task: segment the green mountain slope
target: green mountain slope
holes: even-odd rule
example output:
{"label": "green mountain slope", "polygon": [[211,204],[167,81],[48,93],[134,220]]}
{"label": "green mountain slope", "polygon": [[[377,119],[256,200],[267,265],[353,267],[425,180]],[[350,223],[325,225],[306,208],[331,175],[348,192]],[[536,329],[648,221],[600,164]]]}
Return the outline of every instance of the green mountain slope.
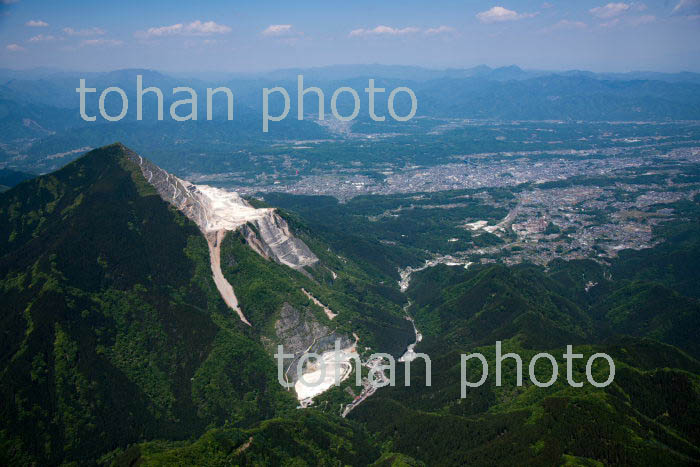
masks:
{"label": "green mountain slope", "polygon": [[254,465],[370,465],[379,455],[379,450],[363,428],[355,423],[337,418],[332,419],[312,411],[308,411],[293,418],[267,420],[255,428],[246,430],[234,429],[215,429],[208,432],[194,443],[152,442],[136,446],[114,459],[116,466],[132,465],[137,461],[139,465],[160,466],[188,466],[192,465],[209,466]]}
{"label": "green mountain slope", "polygon": [[[29,180],[0,195],[0,442],[0,464],[233,465],[458,465],[602,465],[693,465],[700,462],[700,366],[697,339],[700,290],[694,280],[700,234],[698,200],[674,205],[685,217],[683,222],[664,226],[667,241],[649,250],[624,252],[607,266],[592,261],[554,262],[547,268],[532,266],[471,265],[469,269],[439,266],[415,272],[405,295],[394,282],[399,258],[417,261],[435,226],[422,208],[413,208],[416,238],[400,240],[401,226],[390,220],[365,220],[397,208],[395,198],[368,197],[346,204],[302,209],[303,200],[277,195],[286,210],[277,210],[295,234],[320,260],[297,270],[261,256],[250,244],[259,233],[252,222],[225,236],[220,246],[221,269],[252,326],[245,325],[224,302],[212,278],[208,241],[195,224],[159,196],[125,147],[116,144],[93,151],[54,173]],[[403,387],[403,363],[397,366],[397,386],[380,389],[341,420],[338,408],[357,394],[341,386],[320,397],[312,408],[296,411],[297,400],[280,387],[272,354],[279,343],[304,349],[327,345],[327,337],[358,338],[360,354],[379,351],[400,355],[415,335],[401,308],[407,307],[424,337],[416,349],[432,356],[432,387],[426,387],[422,360],[413,362],[411,387]],[[617,373],[611,386],[574,388],[566,384],[563,355],[567,343],[585,357],[572,367],[573,379],[585,382],[585,358],[599,351],[613,357]],[[460,399],[460,353],[483,352],[491,369],[485,384]],[[542,350],[557,357],[559,380],[546,389],[528,382],[527,362]],[[494,385],[495,340],[523,357],[526,384],[517,387],[513,362],[504,366],[504,386]],[[610,369],[600,360],[592,367],[595,379],[602,382]],[[426,206],[453,201],[448,192],[422,201]],[[539,382],[552,375],[549,364],[534,366]],[[477,380],[481,368],[472,360],[467,370],[470,380]],[[481,204],[464,202],[463,210],[483,210]],[[396,245],[378,243],[389,234],[396,235]],[[374,223],[380,233],[368,233]]]}
{"label": "green mountain slope", "polygon": [[[240,304],[254,325],[246,327],[223,301],[212,279],[207,241],[195,224],[162,199],[146,180],[127,149],[117,143],[92,152],[52,174],[36,178],[0,195],[0,292],[2,296],[0,364],[0,395],[3,399],[0,459],[9,463],[30,460],[41,463],[90,462],[111,451],[119,452],[131,444],[154,439],[176,440],[197,437],[215,425],[249,429],[266,419],[287,414],[297,403],[277,382],[277,373],[272,356],[278,344],[302,343],[304,349],[321,337],[358,335],[364,346],[400,354],[414,335],[402,312],[403,298],[392,281],[388,286],[316,238],[296,216],[282,212],[298,235],[318,253],[319,263],[300,272],[265,258],[246,245],[247,237],[240,232],[228,233],[221,246],[223,276],[233,285]],[[332,322],[304,291],[337,314]],[[282,426],[294,433],[296,421],[287,419]]]}
{"label": "green mountain slope", "polygon": [[[0,381],[3,427],[5,455],[26,450],[40,463],[87,459],[135,441],[157,438],[185,438],[202,433],[207,426],[228,421],[246,425],[274,415],[280,407],[294,407],[290,396],[282,392],[274,377],[275,367],[257,338],[227,309],[211,278],[206,241],[194,224],[163,202],[138,171],[124,156],[122,146],[114,145],[93,152],[55,173],[35,179],[0,196],[0,288],[2,295]],[[208,395],[217,392],[215,401]]]}
{"label": "green mountain slope", "polygon": [[[694,245],[700,231],[684,229],[685,244],[674,238],[650,250],[626,253],[609,267],[621,277],[614,281],[601,265],[589,261],[557,262],[548,269],[524,265],[508,268],[496,265],[472,266],[468,269],[440,266],[415,273],[408,291],[417,325],[425,336],[416,351],[428,353],[432,361],[432,387],[426,387],[422,359],[412,364],[411,387],[404,387],[402,366],[397,369],[397,387],[383,389],[351,413],[351,418],[361,422],[395,450],[432,465],[655,465],[696,465],[700,460],[700,430],[700,363],[697,359],[698,301],[688,282],[653,274],[654,263],[634,270],[634,276],[621,274],[628,264],[638,264],[637,254],[649,258],[670,250],[680,251]],[[586,382],[585,361],[596,352],[604,352],[613,357],[617,371],[613,383],[605,388],[568,386],[566,379],[565,344],[574,344],[574,351],[585,356],[572,367],[573,380]],[[460,354],[479,352],[487,358],[490,373],[481,388],[468,388],[465,399],[460,398]],[[538,388],[529,381],[528,363],[536,353],[545,351],[557,357],[558,380],[549,388]],[[503,386],[495,386],[495,340],[503,340],[504,352],[517,352],[523,359],[524,386],[516,386],[515,363],[504,363]],[[538,382],[547,381],[552,373],[551,364],[534,366]],[[476,360],[467,365],[468,380],[477,382],[483,370]],[[606,363],[593,365],[595,380],[604,381],[609,371]],[[658,278],[659,282],[632,280],[638,277]],[[686,296],[668,286],[675,285],[693,296]],[[584,288],[589,280],[601,281],[591,288]]]}
{"label": "green mountain slope", "polygon": [[[409,309],[424,337],[416,350],[431,355],[432,386],[426,387],[422,359],[412,362],[411,387],[404,387],[404,363],[396,367],[397,386],[381,389],[349,413],[349,418],[364,427],[382,448],[377,465],[696,465],[700,460],[700,430],[700,363],[697,359],[697,286],[682,273],[696,257],[693,252],[699,237],[693,205],[683,208],[691,220],[667,226],[669,240],[649,250],[624,252],[607,267],[589,260],[551,263],[549,267],[484,265],[469,268],[438,266],[414,273],[407,294],[412,304]],[[615,382],[603,389],[588,384],[576,389],[566,383],[565,344],[574,344],[574,352],[585,356],[572,366],[572,379],[586,382],[585,362],[593,353],[604,352],[613,358],[616,369]],[[490,373],[482,387],[468,389],[464,399],[460,398],[460,354],[475,352],[485,354]],[[559,379],[549,388],[538,388],[529,380],[528,363],[536,353],[546,351],[556,357]],[[524,363],[524,386],[516,386],[515,364],[504,363],[503,386],[495,386],[495,340],[503,340],[504,351],[518,352]],[[147,454],[148,445],[142,445],[142,460],[155,466],[164,459],[174,462],[179,451],[172,449]],[[341,226],[320,232],[332,245],[347,252],[349,235],[340,236]],[[594,379],[602,382],[610,372],[607,363],[598,359],[591,369]],[[540,361],[533,369],[539,382],[551,377],[551,366]],[[221,456],[201,454],[202,439],[183,448],[201,453],[195,460],[202,463]],[[228,463],[244,462],[236,452],[247,438],[229,447]],[[468,378],[475,382],[482,372],[476,360],[467,367]],[[297,443],[287,432],[281,445]],[[317,227],[321,216],[311,211],[311,220]],[[318,407],[335,413],[334,404]],[[655,259],[664,260],[664,275]],[[352,463],[362,465],[366,460],[358,459]]]}
{"label": "green mountain slope", "polygon": [[0,192],[5,191],[14,186],[26,180],[33,178],[35,176],[30,174],[9,169],[0,169]]}

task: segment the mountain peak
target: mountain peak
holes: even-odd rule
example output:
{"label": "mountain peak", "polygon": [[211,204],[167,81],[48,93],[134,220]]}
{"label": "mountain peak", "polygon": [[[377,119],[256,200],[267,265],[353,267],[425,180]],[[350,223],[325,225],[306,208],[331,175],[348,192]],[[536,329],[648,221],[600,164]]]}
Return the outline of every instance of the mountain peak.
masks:
{"label": "mountain peak", "polygon": [[141,174],[149,184],[153,186],[163,200],[175,207],[198,226],[206,238],[209,246],[211,267],[215,284],[224,300],[239,316],[244,323],[250,325],[238,304],[238,300],[230,283],[224,278],[221,268],[220,249],[221,243],[227,233],[240,230],[245,237],[249,246],[261,256],[305,273],[303,268],[317,263],[318,259],[305,243],[292,234],[286,221],[273,208],[255,208],[235,192],[204,185],[196,185],[176,177],[119,143],[104,148],[123,154],[140,168]]}
{"label": "mountain peak", "polygon": [[115,148],[120,151],[139,167],[143,176],[149,184],[154,187],[163,200],[174,206],[196,224],[208,239],[213,239],[219,231],[227,232],[242,229],[249,235],[258,235],[252,230],[245,231],[245,225],[253,225],[259,233],[261,242],[252,242],[250,246],[263,256],[296,269],[301,269],[318,261],[317,257],[311,252],[305,244],[293,236],[285,220],[273,208],[255,208],[236,192],[206,185],[196,185],[171,174],[119,143],[106,148]]}

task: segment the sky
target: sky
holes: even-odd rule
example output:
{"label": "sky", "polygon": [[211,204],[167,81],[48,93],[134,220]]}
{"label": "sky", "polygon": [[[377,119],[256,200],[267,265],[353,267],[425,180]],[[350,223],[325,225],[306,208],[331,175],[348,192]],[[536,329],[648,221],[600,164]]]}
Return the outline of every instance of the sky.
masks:
{"label": "sky", "polygon": [[283,1],[209,1],[119,0],[62,1],[0,0],[0,68],[23,69],[45,67],[76,71],[103,71],[126,68],[145,68],[174,72],[252,72],[287,68],[350,64],[416,65],[431,68],[466,68],[483,64],[495,67],[513,65],[528,69],[555,70],[580,69],[595,71],[700,71],[700,0],[594,1],[465,0]]}

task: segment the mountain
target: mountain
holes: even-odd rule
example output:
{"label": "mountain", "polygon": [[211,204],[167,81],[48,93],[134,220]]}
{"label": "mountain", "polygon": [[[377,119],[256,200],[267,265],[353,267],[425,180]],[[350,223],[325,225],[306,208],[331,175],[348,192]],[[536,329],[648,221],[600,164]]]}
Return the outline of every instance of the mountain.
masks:
{"label": "mountain", "polygon": [[[360,425],[337,417],[328,417],[310,409],[289,418],[268,420],[251,429],[212,429],[193,443],[157,441],[133,446],[123,454],[105,459],[120,467],[134,465],[173,466],[276,465],[373,465],[380,455],[380,449]],[[423,465],[419,464],[378,464],[383,465]]]}
{"label": "mountain", "polygon": [[700,84],[690,83],[669,83],[658,81],[641,81],[603,80],[582,76],[569,76],[551,75],[506,82],[486,80],[478,78],[437,80],[424,83],[413,90],[422,98],[421,112],[425,114],[478,119],[533,120],[633,121],[656,120],[680,120],[697,118],[698,98],[700,94]]}
{"label": "mountain", "polygon": [[[696,344],[700,315],[697,281],[685,282],[684,269],[695,270],[698,256],[700,197],[683,211],[690,218],[670,226],[666,242],[648,250],[624,252],[607,267],[593,261],[553,262],[546,269],[533,266],[472,265],[467,269],[441,265],[414,274],[407,292],[412,304],[410,311],[424,337],[415,350],[432,356],[432,387],[425,387],[424,366],[420,359],[412,370],[411,387],[404,387],[399,375],[396,387],[384,390],[351,412],[350,418],[363,423],[397,451],[435,465],[467,464],[472,465],[652,465],[656,463],[695,466],[700,459],[698,421],[700,414],[700,353]],[[514,365],[506,365],[503,387],[494,382],[494,340],[501,340],[506,350],[521,355],[526,375],[527,363],[536,353],[544,350],[556,358],[560,378],[546,390],[529,383],[517,387]],[[613,357],[616,368],[614,382],[606,388],[572,388],[563,380],[566,363],[561,357],[569,344],[585,358],[602,351]],[[473,352],[485,354],[489,370],[485,385],[469,389],[461,399],[459,355]],[[540,382],[551,376],[551,367],[534,367]],[[573,380],[585,380],[583,364],[572,366]],[[467,368],[470,381],[478,380],[482,367],[474,365]]]}
{"label": "mountain", "polygon": [[[221,300],[208,271],[206,242],[196,227],[162,201],[123,154],[123,147],[112,146],[88,155],[56,173],[29,181],[1,195],[0,273],[3,292],[2,397],[15,403],[3,405],[3,444],[11,446],[10,454],[21,455],[42,463],[57,463],[67,459],[84,462],[112,449],[141,439],[195,436],[216,419],[252,420],[275,412],[273,399],[287,400],[277,384],[261,375],[273,370],[259,343],[250,337]],[[208,384],[229,382],[227,392],[208,397]],[[261,376],[242,372],[235,359],[247,359]],[[248,394],[248,408],[239,403]]]}
{"label": "mountain", "polygon": [[[408,140],[418,149],[415,138],[435,142],[436,147],[425,150],[430,154],[447,150],[441,139],[447,131],[460,144],[448,151],[490,151],[465,123],[448,121],[468,119],[491,121],[554,120],[573,125],[584,137],[569,141],[570,127],[557,127],[551,141],[522,141],[522,134],[503,146],[505,150],[549,150],[553,141],[569,149],[600,147],[592,136],[599,133],[581,126],[579,122],[653,122],[688,126],[700,119],[699,82],[691,73],[674,78],[652,74],[601,75],[583,72],[556,73],[524,70],[515,66],[492,69],[484,66],[461,70],[427,70],[408,67],[352,66],[328,69],[290,70],[276,74],[223,76],[210,81],[168,75],[151,70],[133,69],[101,73],[62,73],[30,79],[16,77],[0,85],[0,162],[29,172],[46,173],[57,169],[86,151],[120,139],[167,170],[183,175],[226,173],[246,180],[262,172],[268,148],[274,146],[273,156],[284,150],[275,145],[309,140],[325,149],[329,143],[344,143],[364,135],[374,147],[387,142],[386,138]],[[405,85],[413,90],[418,101],[417,117],[409,122],[373,122],[368,116],[369,96],[364,91],[370,78],[376,78],[375,86],[389,90]],[[100,92],[110,86],[122,87],[130,103],[126,116],[118,122],[108,122],[100,116],[97,93],[87,95],[86,112],[98,120],[86,123],[78,113],[79,99],[75,90],[81,78]],[[333,92],[344,85],[358,90],[361,111],[352,126],[337,128],[329,115]],[[291,94],[288,118],[272,124],[268,133],[262,131],[262,89],[282,86]],[[198,121],[174,122],[169,115],[170,104],[184,95],[172,95],[174,86],[191,86],[197,94]],[[326,125],[317,123],[318,100],[309,95],[305,100],[303,121],[297,118],[296,73],[305,72],[305,87],[318,86],[325,94]],[[234,94],[234,120],[227,120],[227,109],[218,101],[214,102],[213,121],[206,121],[206,87],[228,86]],[[156,96],[150,92],[143,98],[143,121],[136,120],[136,75],[143,75],[143,86],[158,86],[163,92],[164,121],[157,121]],[[111,115],[119,114],[123,105],[117,93],[110,93],[105,100],[105,110]],[[410,101],[403,92],[396,97],[395,110],[400,116],[409,113]],[[355,102],[345,93],[337,101],[338,112],[349,115]],[[379,115],[386,115],[389,92],[377,93],[375,107]],[[275,94],[270,101],[270,112],[278,116],[283,106],[281,97]],[[320,158],[310,158],[311,164],[299,161],[295,164],[310,171]],[[677,130],[684,138],[692,139],[694,128]],[[290,151],[294,158],[304,158],[294,149]]]}
{"label": "mountain", "polygon": [[42,104],[36,104],[14,99],[15,95],[0,86],[0,131],[3,136],[3,141],[21,140],[28,138],[40,138],[49,136],[68,127],[71,120],[75,120],[72,112]]}
{"label": "mountain", "polygon": [[34,177],[34,175],[30,174],[9,169],[0,169],[0,192],[5,191],[10,188],[26,180],[30,179]]}
{"label": "mountain", "polygon": [[[480,65],[468,68],[450,68],[444,69],[405,65],[359,64],[350,64],[303,68],[292,68],[261,72],[241,72],[237,73],[215,72],[183,72],[170,74],[178,77],[200,79],[205,81],[226,80],[258,80],[262,79],[295,80],[298,74],[302,74],[308,79],[327,81],[370,77],[380,79],[400,79],[412,81],[427,81],[436,79],[477,77],[499,81],[515,80],[554,75],[569,76],[583,76],[603,80],[652,80],[672,82],[688,82],[700,84],[700,74],[689,72],[668,73],[660,72],[636,71],[616,73],[597,73],[579,70],[567,70],[563,71],[530,69],[524,70],[516,65],[505,66],[493,68],[485,65]],[[4,76],[0,70],[0,77]]]}
{"label": "mountain", "polygon": [[[388,222],[382,235],[415,232],[405,243],[381,244],[356,217],[392,206],[393,197],[364,197],[342,206],[324,197],[269,196],[263,201],[180,179],[119,143],[93,150],[55,172],[24,181],[0,195],[0,399],[0,465],[50,464],[107,465],[281,465],[289,464],[368,465],[660,464],[695,465],[700,459],[700,353],[696,338],[700,306],[696,264],[700,233],[700,196],[673,205],[681,219],[664,225],[664,241],[650,249],[623,251],[607,264],[587,260],[551,262],[548,266],[478,264],[466,268],[441,265],[414,272],[404,294],[398,288],[396,267],[408,258],[416,260],[432,229]],[[405,361],[396,365],[397,385],[358,396],[352,379],[306,398],[292,370],[306,351],[325,353],[337,342],[367,365],[372,351],[401,356],[409,343],[432,358],[432,386],[426,386],[423,360],[413,361],[411,386],[404,386]],[[538,352],[552,353],[558,366],[558,379],[548,388],[516,383],[514,364],[504,365],[503,386],[497,386],[491,369],[484,384],[460,397],[460,354],[481,352],[490,368],[495,368],[494,341],[522,356],[526,376],[529,362]],[[586,359],[601,351],[611,356],[617,372],[608,387],[568,386],[563,355],[567,345],[584,356],[570,368],[573,380],[586,381]],[[294,389],[287,391],[278,384],[274,356],[279,344],[292,355],[281,370]],[[417,204],[467,200],[461,192],[414,200]],[[465,201],[461,209],[500,218],[500,211]],[[592,377],[601,382],[611,369],[598,359],[592,367]],[[533,369],[539,382],[553,374],[542,360]],[[474,360],[465,370],[471,380],[477,379],[480,369]]]}
{"label": "mountain", "polygon": [[[422,360],[415,361],[410,387],[404,387],[403,368],[397,368],[397,386],[383,390],[351,412],[350,418],[362,423],[395,450],[432,465],[566,465],[650,465],[661,462],[676,465],[695,465],[699,459],[697,420],[700,415],[700,362],[684,351],[650,338],[615,335],[603,340],[605,333],[595,329],[608,323],[591,320],[586,309],[566,299],[566,289],[558,286],[554,277],[531,267],[513,271],[501,266],[470,267],[470,271],[442,266],[421,272],[413,279],[409,294],[415,302],[416,325],[425,334],[416,351],[431,355],[432,386],[426,387]],[[504,386],[496,386],[494,340],[502,340],[506,351],[522,356],[526,380],[530,358],[543,350],[557,358],[559,378],[550,388],[536,388],[530,381],[517,387],[513,363],[504,366]],[[606,388],[572,388],[565,382],[565,342],[586,359],[600,351],[614,358],[616,369],[614,382]],[[473,352],[485,354],[489,371],[486,382],[478,388],[467,388],[466,398],[460,398],[460,355]],[[677,341],[674,336],[656,333],[670,325],[697,335],[697,309],[692,322],[676,319],[687,312],[668,304],[654,309],[659,321],[668,320],[666,324],[652,323],[654,339]],[[618,331],[636,336],[651,335],[648,329],[635,329],[606,317]],[[534,371],[540,383],[550,377],[552,369],[538,364]],[[572,367],[573,381],[586,381],[583,362]],[[482,370],[479,364],[467,366],[468,380],[477,381]],[[697,355],[694,343],[685,339],[683,347]],[[608,374],[608,367],[594,371],[601,380]]]}
{"label": "mountain", "polygon": [[[209,427],[230,424],[245,430],[265,419],[294,412],[294,398],[278,385],[272,355],[278,343],[293,352],[305,350],[318,339],[334,336],[347,340],[354,332],[366,345],[401,352],[414,333],[389,288],[385,291],[352,262],[339,259],[330,248],[302,231],[304,226],[268,207],[256,208],[234,194],[225,195],[244,213],[233,226],[214,216],[218,201],[206,197],[206,188],[188,184],[162,171],[151,177],[158,168],[118,143],[91,152],[56,172],[26,182],[0,195],[0,289],[3,297],[0,388],[3,400],[14,402],[2,405],[2,463],[93,462],[101,455],[139,441],[158,439],[184,439],[199,436]],[[178,200],[169,189],[178,186],[194,197]],[[189,219],[214,221],[214,231]],[[236,297],[238,309],[222,291],[228,289]],[[335,317],[325,313],[323,306],[332,308]],[[194,209],[197,202],[203,203],[201,212]]]}
{"label": "mountain", "polygon": [[[625,251],[608,266],[590,260],[554,261],[546,268],[532,266],[472,265],[468,268],[440,265],[413,273],[407,293],[411,304],[408,308],[423,336],[415,350],[431,356],[432,386],[426,386],[422,359],[412,362],[410,387],[404,387],[405,362],[397,365],[397,386],[383,388],[349,412],[346,420],[360,429],[346,432],[341,454],[357,446],[365,430],[382,449],[376,465],[696,465],[699,459],[700,371],[696,342],[698,281],[686,280],[686,272],[696,268],[700,197],[682,209],[686,219],[666,226],[667,241],[644,251]],[[264,423],[256,431],[214,430],[196,441],[182,445],[143,443],[118,459],[124,463],[142,459],[146,464],[241,464],[258,462],[275,462],[294,451],[306,462],[325,459],[326,451],[307,457],[316,448],[307,440],[326,440],[328,435],[299,426],[297,433],[307,433],[303,439],[281,440],[272,448],[262,432],[271,426]],[[566,383],[566,363],[562,357],[568,343],[584,357],[571,367],[573,381],[586,381],[585,360],[600,351],[612,356],[616,370],[611,386],[573,388]],[[341,223],[328,199],[270,197],[300,211],[337,248],[351,250],[348,237],[333,234],[316,215],[312,206],[329,214],[329,223]],[[485,384],[460,396],[460,354],[479,352],[485,356],[489,370]],[[558,367],[558,380],[548,388],[535,387],[528,379],[528,363],[539,351],[553,355]],[[516,352],[523,358],[525,385],[517,386],[513,362],[504,364],[503,387],[494,382],[495,354],[493,344],[501,339],[506,351]],[[539,382],[548,380],[552,368],[539,362],[533,369]],[[592,375],[600,382],[610,370],[606,363],[593,365]],[[477,380],[481,371],[478,364],[466,367],[470,381]],[[359,214],[366,200],[357,200],[350,209]],[[349,463],[363,466],[367,459],[359,457]],[[338,394],[321,400],[338,403]],[[315,424],[329,430],[328,422],[318,420]],[[260,449],[270,449],[270,457],[264,457]],[[374,203],[388,202],[375,196]]]}

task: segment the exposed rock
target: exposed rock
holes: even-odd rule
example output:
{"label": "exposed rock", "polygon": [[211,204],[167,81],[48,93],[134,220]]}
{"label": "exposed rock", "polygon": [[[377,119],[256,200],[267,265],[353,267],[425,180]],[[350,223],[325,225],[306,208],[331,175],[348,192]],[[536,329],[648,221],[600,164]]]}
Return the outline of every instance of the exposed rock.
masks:
{"label": "exposed rock", "polygon": [[322,308],[327,317],[332,320],[338,315],[335,313],[328,307],[321,302],[304,288],[300,289],[313,303]]}
{"label": "exposed rock", "polygon": [[250,244],[260,254],[266,257],[270,257],[280,263],[295,269],[299,269],[315,263],[319,260],[303,241],[293,236],[286,221],[272,210],[260,218],[249,223],[254,225],[259,235],[259,241],[253,241],[250,237],[256,232],[251,229],[244,227],[244,233]]}
{"label": "exposed rock", "polygon": [[271,208],[255,208],[235,192],[204,185],[196,185],[172,175],[136,153],[130,151],[126,153],[131,160],[139,165],[144,176],[164,200],[170,203],[198,225],[208,239],[219,230],[233,231],[241,229],[253,249],[264,257],[296,269],[316,263],[318,259],[305,243],[292,234],[286,221]]}
{"label": "exposed rock", "polygon": [[239,305],[237,298],[230,283],[224,277],[221,269],[220,260],[220,246],[226,233],[226,230],[219,230],[216,234],[214,239],[208,239],[210,254],[210,262],[214,281],[222,297],[228,306],[236,312],[243,323],[250,325]]}
{"label": "exposed rock", "polygon": [[316,263],[318,259],[303,241],[293,236],[286,221],[271,208],[255,208],[242,198],[238,193],[204,185],[194,185],[171,174],[134,152],[124,148],[128,158],[139,166],[144,177],[156,190],[161,198],[174,206],[199,226],[209,245],[213,277],[220,294],[230,308],[236,312],[244,323],[250,325],[240,307],[231,285],[223,276],[220,266],[220,244],[226,232],[241,229],[249,246],[263,257],[298,270],[308,275],[304,267]]}
{"label": "exposed rock", "polygon": [[310,310],[299,310],[285,302],[280,311],[279,317],[275,324],[275,333],[277,337],[277,343],[267,342],[269,349],[276,353],[276,345],[282,345],[285,353],[294,354],[294,360],[285,360],[285,371],[290,382],[297,382],[296,366],[299,359],[305,352],[312,352],[321,353],[333,349],[336,339],[340,340],[341,348],[345,348],[351,345],[352,341],[346,336],[337,333],[318,321]]}

